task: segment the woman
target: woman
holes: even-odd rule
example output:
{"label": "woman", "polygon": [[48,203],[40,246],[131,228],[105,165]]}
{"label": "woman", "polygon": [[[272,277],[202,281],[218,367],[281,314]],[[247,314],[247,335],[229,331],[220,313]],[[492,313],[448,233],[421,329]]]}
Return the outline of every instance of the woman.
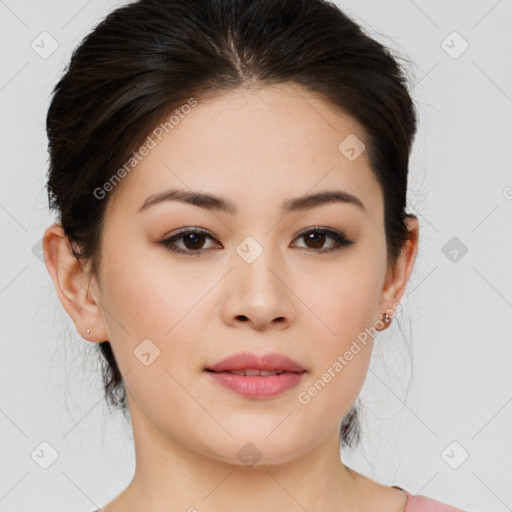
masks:
{"label": "woman", "polygon": [[47,119],[50,159],[48,186],[50,207],[59,213],[59,222],[47,228],[44,238],[45,259],[58,295],[81,336],[97,345],[105,363],[105,396],[131,417],[136,451],[136,473],[127,488],[103,508],[103,512],[245,510],[380,512],[454,511],[459,510],[396,486],[384,486],[347,467],[340,459],[340,445],[357,445],[359,426],[355,401],[365,379],[376,333],[388,327],[398,309],[417,255],[419,228],[416,216],[405,213],[409,154],[418,123],[402,72],[393,56],[332,4],[321,0],[141,0],[114,11],[87,36],[74,53],[68,70],[55,88]]}

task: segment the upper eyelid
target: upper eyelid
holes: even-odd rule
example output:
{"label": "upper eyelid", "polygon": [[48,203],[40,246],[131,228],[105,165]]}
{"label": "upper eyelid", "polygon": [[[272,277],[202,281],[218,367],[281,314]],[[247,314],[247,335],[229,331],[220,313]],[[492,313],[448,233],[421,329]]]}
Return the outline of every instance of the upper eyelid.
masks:
{"label": "upper eyelid", "polygon": [[[177,233],[167,235],[163,238],[166,239],[178,236],[189,233],[200,233],[215,239],[218,240],[215,236],[211,234],[209,230],[203,228],[191,226],[178,231]],[[296,237],[308,232],[315,231],[321,231],[330,232],[346,236],[345,232],[342,230],[316,225],[306,228],[305,228],[298,232],[295,236]]]}

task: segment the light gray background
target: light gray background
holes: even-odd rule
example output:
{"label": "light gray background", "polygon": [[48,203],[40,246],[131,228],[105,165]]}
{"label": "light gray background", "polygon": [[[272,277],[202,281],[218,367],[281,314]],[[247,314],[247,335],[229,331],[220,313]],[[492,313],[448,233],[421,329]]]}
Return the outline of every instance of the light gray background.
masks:
{"label": "light gray background", "polygon": [[[512,339],[512,171],[511,162],[512,70],[512,1],[361,0],[337,2],[379,40],[409,58],[410,87],[420,113],[420,127],[412,157],[408,209],[420,217],[421,243],[416,266],[403,301],[404,310],[388,330],[377,336],[371,367],[361,395],[363,406],[363,442],[357,450],[341,452],[347,464],[386,485],[398,484],[414,494],[423,494],[470,511],[497,512],[512,510]],[[54,221],[48,212],[45,185],[47,157],[44,124],[50,93],[74,47],[103,16],[120,3],[107,0],[34,1],[0,0],[0,106],[1,116],[0,247],[2,258],[0,277],[1,356],[0,361],[0,512],[86,512],[107,503],[129,483],[135,466],[130,427],[126,427],[120,414],[110,416],[103,400],[98,365],[90,344],[81,338],[59,302],[47,270],[37,253],[44,229]],[[44,59],[30,46],[35,41],[43,52],[42,32],[49,32],[59,47]],[[43,442],[49,443],[59,456],[47,470],[39,466],[52,452]],[[470,46],[459,56],[464,41]],[[467,254],[460,252],[461,243],[467,247]],[[43,48],[52,49],[47,38]]]}

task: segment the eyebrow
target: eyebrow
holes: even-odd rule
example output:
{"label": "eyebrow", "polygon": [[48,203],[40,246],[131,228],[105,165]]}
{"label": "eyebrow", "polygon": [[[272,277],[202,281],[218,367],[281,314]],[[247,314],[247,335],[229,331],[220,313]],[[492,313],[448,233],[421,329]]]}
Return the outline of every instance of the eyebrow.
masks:
{"label": "eyebrow", "polygon": [[[171,189],[158,194],[152,195],[147,198],[142,205],[139,211],[143,211],[154,205],[167,201],[175,201],[197,206],[207,210],[223,212],[230,215],[234,215],[238,212],[238,208],[234,203],[229,200],[216,195],[199,192],[175,189]],[[290,199],[284,202],[281,209],[281,214],[286,214],[290,212],[303,211],[327,204],[336,203],[353,204],[361,210],[366,212],[366,207],[359,198],[347,192],[336,190],[329,190]]]}

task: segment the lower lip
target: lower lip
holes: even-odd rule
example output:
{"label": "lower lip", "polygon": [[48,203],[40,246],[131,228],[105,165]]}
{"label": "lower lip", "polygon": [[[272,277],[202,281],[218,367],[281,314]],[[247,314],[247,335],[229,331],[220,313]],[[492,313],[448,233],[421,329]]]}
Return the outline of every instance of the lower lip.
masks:
{"label": "lower lip", "polygon": [[206,371],[215,382],[243,396],[254,398],[263,398],[275,396],[298,385],[305,372],[299,373],[283,373],[279,375],[267,376],[246,376],[224,372],[218,372]]}

